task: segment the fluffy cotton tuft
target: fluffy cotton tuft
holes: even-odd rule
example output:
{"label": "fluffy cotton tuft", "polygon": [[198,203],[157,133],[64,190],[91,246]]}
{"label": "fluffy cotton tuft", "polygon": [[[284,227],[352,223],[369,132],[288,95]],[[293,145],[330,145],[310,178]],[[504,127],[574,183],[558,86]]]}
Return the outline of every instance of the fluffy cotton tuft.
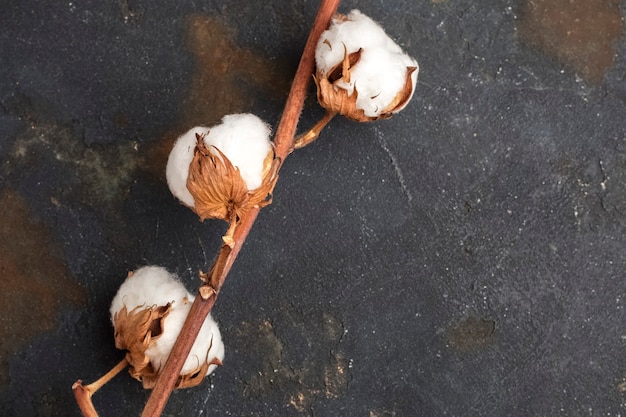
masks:
{"label": "fluffy cotton tuft", "polygon": [[[407,68],[412,67],[417,69],[411,73],[412,90],[406,102],[410,100],[417,82],[418,64],[416,60],[405,54],[402,50],[384,31],[378,24],[358,10],[352,10],[348,15],[333,18],[330,28],[322,33],[316,48],[316,63],[318,73],[325,75],[342,63],[345,53],[351,54],[361,50],[360,61],[351,69],[349,82],[339,81],[335,86],[346,90],[350,96],[354,93],[355,86],[358,93],[356,104],[357,108],[363,110],[366,116],[374,118],[380,116],[382,111],[388,107],[403,88],[407,80]],[[394,110],[394,112],[401,110],[403,106]]]}
{"label": "fluffy cotton tuft", "polygon": [[255,190],[260,186],[263,180],[264,164],[265,159],[272,148],[272,143],[270,139],[270,127],[258,117],[252,114],[234,114],[224,116],[220,125],[210,128],[208,135],[204,139],[207,146],[214,146],[222,152],[239,171],[249,190]]}
{"label": "fluffy cotton tuft", "polygon": [[169,155],[166,170],[166,177],[168,185],[172,194],[188,207],[194,207],[194,199],[187,187],[187,182],[189,167],[192,162],[197,141],[196,134],[203,136],[208,133],[208,128],[204,127],[194,127],[177,139]]}
{"label": "fluffy cotton tuft", "polygon": [[327,72],[343,60],[344,56],[344,44],[348,54],[355,52],[361,48],[365,47],[369,49],[383,48],[388,50],[392,53],[402,54],[401,48],[385,33],[383,28],[363,13],[355,9],[347,15],[343,17],[334,17],[328,30],[324,31],[321,36],[316,49],[316,64],[318,69]]}
{"label": "fluffy cotton tuft", "polygon": [[188,296],[188,292],[182,283],[178,280],[163,267],[153,266],[145,266],[135,271],[123,282],[113,300],[110,308],[111,318],[125,306],[129,311],[137,307],[149,307],[153,305],[162,306],[171,302],[176,303],[182,303],[183,298]]}
{"label": "fluffy cotton tuft", "polygon": [[194,199],[187,187],[187,181],[190,165],[193,159],[195,147],[197,142],[196,135],[204,136],[204,142],[214,155],[220,154],[210,147],[212,146],[220,150],[228,159],[237,168],[248,189],[252,191],[260,187],[263,181],[264,165],[265,158],[272,149],[272,143],[270,139],[271,128],[258,117],[252,114],[235,114],[224,116],[221,124],[210,128],[204,127],[195,127],[178,138],[169,156],[166,171],[167,181],[172,194],[189,207],[194,207]]}
{"label": "fluffy cotton tuft", "polygon": [[[163,320],[163,332],[157,337],[153,338],[145,352],[155,370],[159,370],[165,363],[188,315],[195,297],[187,291],[182,283],[164,268],[155,266],[146,266],[137,270],[124,281],[113,300],[110,308],[111,320],[115,322],[114,318],[125,306],[128,312],[137,307],[150,308],[154,306],[163,306],[172,303],[169,313]],[[205,362],[209,363],[216,358],[221,361],[224,356],[224,346],[217,324],[209,314],[204,322],[199,334],[181,371],[181,375],[187,374],[197,369]],[[208,373],[212,372],[218,365],[210,365]]]}

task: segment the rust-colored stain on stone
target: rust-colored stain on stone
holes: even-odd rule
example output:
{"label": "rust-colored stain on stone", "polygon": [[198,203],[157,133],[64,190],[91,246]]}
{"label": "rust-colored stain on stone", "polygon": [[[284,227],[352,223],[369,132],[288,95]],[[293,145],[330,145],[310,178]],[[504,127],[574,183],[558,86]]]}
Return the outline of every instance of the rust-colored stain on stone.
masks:
{"label": "rust-colored stain on stone", "polygon": [[555,57],[572,68],[583,78],[591,83],[600,83],[613,64],[616,43],[624,31],[624,19],[620,10],[620,2],[616,0],[527,0],[522,9],[518,28],[521,37],[530,44]]}
{"label": "rust-colored stain on stone", "polygon": [[493,334],[495,330],[495,321],[483,319],[473,316],[469,316],[459,323],[454,325],[447,329],[446,334],[447,341],[452,348],[462,351],[468,351],[480,348],[489,344],[492,339]]}
{"label": "rust-colored stain on stone", "polygon": [[187,30],[188,47],[196,59],[197,69],[193,77],[190,93],[184,103],[186,124],[191,125],[199,123],[211,124],[220,120],[225,114],[249,111],[254,101],[254,88],[259,87],[267,94],[284,96],[286,98],[290,82],[293,75],[275,60],[271,60],[256,53],[240,47],[234,42],[235,35],[234,31],[216,19],[206,15],[193,15],[188,19]]}
{"label": "rust-colored stain on stone", "polygon": [[[69,270],[56,251],[49,232],[45,226],[31,219],[29,207],[21,197],[13,191],[5,189],[0,191],[0,205],[3,209],[3,214],[0,219],[0,363],[5,367],[7,356],[21,348],[25,343],[39,333],[53,329],[56,323],[56,316],[63,307],[69,304],[78,305],[85,303],[85,291],[71,278]],[[8,376],[5,368],[0,372],[0,384],[6,384]]]}
{"label": "rust-colored stain on stone", "polygon": [[187,46],[195,59],[195,68],[188,93],[181,102],[181,117],[180,124],[152,149],[147,159],[151,167],[159,167],[158,175],[162,177],[166,161],[174,141],[179,134],[196,125],[210,126],[218,123],[224,115],[251,111],[260,93],[270,98],[286,99],[292,76],[289,66],[280,60],[273,60],[254,52],[238,46],[235,41],[235,31],[219,20],[205,14],[193,14],[187,19],[186,31]]}

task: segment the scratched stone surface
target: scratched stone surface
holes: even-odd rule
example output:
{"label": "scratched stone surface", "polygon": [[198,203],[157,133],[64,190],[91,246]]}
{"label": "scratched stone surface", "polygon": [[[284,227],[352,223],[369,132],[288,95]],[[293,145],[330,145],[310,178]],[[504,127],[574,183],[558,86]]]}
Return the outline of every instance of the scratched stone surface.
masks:
{"label": "scratched stone surface", "polygon": [[[421,64],[418,87],[411,104],[392,119],[363,125],[336,118],[315,143],[291,155],[283,167],[272,205],[263,210],[213,310],[226,342],[225,364],[197,388],[174,393],[163,415],[170,416],[546,416],[626,416],[626,76],[625,2],[613,0],[343,1],[340,11],[358,8],[375,19]],[[254,112],[275,127],[318,3],[314,1],[61,1],[7,0],[0,15],[0,161],[0,409],[5,416],[80,416],[70,388],[75,380],[93,381],[124,357],[115,347],[107,308],[128,270],[155,263],[177,273],[191,291],[198,286],[197,272],[211,263],[226,225],[211,221],[201,222],[169,194],[162,171],[174,138],[193,125],[214,123],[227,113]],[[149,393],[123,372],[93,397],[100,416],[139,415]],[[300,122],[303,130],[322,116],[312,90]]]}

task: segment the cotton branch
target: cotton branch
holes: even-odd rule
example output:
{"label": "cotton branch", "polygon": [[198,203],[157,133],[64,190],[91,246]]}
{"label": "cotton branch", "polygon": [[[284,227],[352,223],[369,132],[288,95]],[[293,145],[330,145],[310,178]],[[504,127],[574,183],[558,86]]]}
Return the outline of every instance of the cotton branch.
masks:
{"label": "cotton branch", "polygon": [[[213,265],[207,274],[201,274],[205,282],[201,287],[185,323],[165,365],[162,369],[150,397],[143,410],[142,417],[156,417],[160,416],[174,387],[179,374],[205,318],[211,310],[223,284],[259,212],[260,208],[253,208],[240,219],[233,233],[231,245],[223,245]],[[336,12],[340,0],[323,0],[318,12],[307,41],[286,102],[285,107],[274,138],[275,151],[276,157],[283,161],[294,148],[294,138],[299,118],[303,108],[309,82],[314,71],[316,43],[321,34],[329,25],[331,18]]]}
{"label": "cotton branch", "polygon": [[81,379],[75,382],[72,387],[77,403],[84,417],[98,417],[98,415],[91,400],[92,395],[105,384],[120,372],[128,366],[128,360],[124,359],[117,364],[117,365],[96,381],[86,386],[83,385]]}

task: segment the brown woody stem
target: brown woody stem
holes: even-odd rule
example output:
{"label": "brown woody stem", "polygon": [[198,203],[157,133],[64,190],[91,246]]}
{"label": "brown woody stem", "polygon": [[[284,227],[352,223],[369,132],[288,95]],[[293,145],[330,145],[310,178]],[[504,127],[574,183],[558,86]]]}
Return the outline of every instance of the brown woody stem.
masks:
{"label": "brown woody stem", "polygon": [[118,363],[118,364],[97,380],[91,384],[84,386],[81,379],[75,382],[72,387],[76,400],[84,417],[98,417],[98,415],[91,400],[92,395],[129,365],[125,357],[124,359]]}
{"label": "brown woody stem", "polygon": [[294,149],[299,149],[304,147],[311,143],[317,139],[321,131],[334,117],[337,113],[333,111],[327,111],[323,118],[318,121],[310,130],[300,135],[296,136],[294,143]]}
{"label": "brown woody stem", "polygon": [[[234,231],[232,246],[223,245],[209,273],[207,282],[199,292],[209,297],[200,296],[195,298],[193,305],[169,357],[161,371],[154,388],[143,410],[142,417],[156,417],[160,416],[171,394],[179,374],[200,329],[205,319],[210,312],[229,271],[245,240],[259,212],[260,208],[254,208],[241,218]],[[330,20],[336,11],[340,0],[322,0],[314,23],[306,44],[288,96],[282,116],[276,131],[274,141],[276,157],[283,161],[293,148],[295,134],[299,118],[303,108],[309,82],[314,69],[315,51],[316,44],[323,31],[329,26]],[[206,291],[206,285],[210,286],[213,291]]]}

